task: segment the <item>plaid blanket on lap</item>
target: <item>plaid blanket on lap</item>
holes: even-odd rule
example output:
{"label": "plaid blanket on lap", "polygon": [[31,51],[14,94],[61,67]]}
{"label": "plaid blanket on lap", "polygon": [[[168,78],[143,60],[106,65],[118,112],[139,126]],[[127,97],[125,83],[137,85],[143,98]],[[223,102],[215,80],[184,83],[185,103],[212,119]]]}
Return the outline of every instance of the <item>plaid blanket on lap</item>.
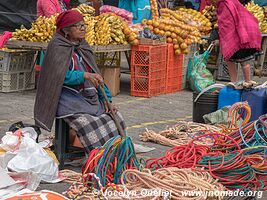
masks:
{"label": "plaid blanket on lap", "polygon": [[[85,149],[86,153],[88,153],[93,149],[97,147],[99,147],[103,145],[111,138],[115,136],[119,135],[115,124],[110,114],[105,113],[98,117],[95,117],[88,114],[76,114],[72,116],[63,119],[69,124],[69,126],[72,128],[76,131],[79,138],[81,142]],[[125,130],[126,126],[123,119],[122,115],[118,112],[117,113],[117,117],[123,129]]]}

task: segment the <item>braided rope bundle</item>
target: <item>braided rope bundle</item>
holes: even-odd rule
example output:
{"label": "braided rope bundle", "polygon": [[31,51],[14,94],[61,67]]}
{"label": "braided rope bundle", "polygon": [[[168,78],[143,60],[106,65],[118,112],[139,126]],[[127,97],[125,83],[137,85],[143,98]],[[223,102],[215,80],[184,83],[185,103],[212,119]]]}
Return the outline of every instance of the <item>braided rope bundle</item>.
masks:
{"label": "braided rope bundle", "polygon": [[187,168],[194,168],[196,165],[198,161],[200,161],[203,156],[206,155],[209,150],[209,146],[199,145],[198,145],[191,143],[187,145],[176,146],[169,149],[164,156],[157,158],[151,158],[146,161],[146,168],[153,169],[158,169],[164,167],[168,167]]}
{"label": "braided rope bundle", "polygon": [[204,156],[200,162],[198,162],[198,167],[204,167],[204,171],[208,172],[215,178],[219,180],[219,182],[229,189],[233,190],[240,189],[242,190],[249,189],[255,190],[263,188],[261,182],[257,179],[255,171],[250,165],[247,159],[242,151],[237,151],[232,153],[226,154],[219,152],[211,152]]}
{"label": "braided rope bundle", "polygon": [[[225,189],[222,185],[212,178],[210,174],[206,172],[202,172],[194,171],[190,169],[180,169],[173,167],[171,168],[164,168],[152,171],[145,169],[141,172],[137,170],[127,170],[122,174],[122,178],[121,182],[128,190],[132,191],[134,190],[136,194],[141,194],[143,189],[158,189],[162,191],[169,191],[170,193],[171,199],[178,200],[203,200],[208,198],[204,191],[224,191]],[[204,195],[196,196],[198,195],[186,196],[184,195],[184,191],[190,192],[195,191],[202,191]],[[221,197],[213,197],[213,199],[224,199]]]}
{"label": "braided rope bundle", "polygon": [[[251,109],[247,102],[237,102],[231,106],[228,112],[228,126],[220,125],[221,128],[223,133],[230,133],[239,129],[240,125],[241,126],[245,126],[249,121],[251,116]],[[241,118],[242,120],[242,121],[241,125],[238,124],[238,123]]]}
{"label": "braided rope bundle", "polygon": [[[257,147],[264,147],[260,149],[263,150],[267,145],[267,115],[263,115],[259,117],[259,119],[249,123],[227,134],[237,142],[241,149]],[[223,150],[216,145],[223,146],[224,150],[228,150],[228,151],[232,150],[233,146],[229,145],[229,141],[227,138],[221,137],[220,139],[215,142],[217,143],[213,146],[213,150]]]}
{"label": "braided rope bundle", "polygon": [[109,183],[114,183],[118,184],[120,180],[120,176],[123,171],[127,169],[137,168],[137,169],[141,170],[141,167],[136,157],[134,147],[130,138],[128,136],[124,139],[119,136],[112,138],[104,144],[101,148],[95,149],[91,151],[86,164],[85,165],[82,170],[84,174],[91,173],[95,173],[100,179],[100,181],[104,187]]}
{"label": "braided rope bundle", "polygon": [[[162,167],[192,168],[204,172],[209,172],[213,177],[217,179],[225,186],[229,189],[244,189],[246,188],[254,190],[261,189],[264,187],[262,179],[267,180],[266,176],[257,176],[257,169],[265,169],[264,164],[267,163],[266,157],[259,157],[259,155],[252,157],[250,152],[250,157],[242,150],[236,141],[229,136],[218,132],[214,132],[213,133],[209,133],[197,137],[193,140],[187,145],[173,147],[166,152],[166,155],[160,158],[152,158],[147,160],[146,167],[150,169],[158,169]],[[235,151],[228,153],[223,152],[218,150],[212,152],[212,148],[207,146],[195,145],[193,141],[208,136],[213,136],[216,142],[221,137],[227,138],[228,142],[228,145],[235,148]]]}
{"label": "braided rope bundle", "polygon": [[65,169],[66,170],[61,170],[60,173],[60,175],[64,177],[64,180],[63,181],[67,183],[73,183],[77,181],[82,175],[81,173],[77,173],[77,172],[71,170]]}
{"label": "braided rope bundle", "polygon": [[[215,126],[202,124],[198,123],[181,121],[177,124],[169,128],[158,133],[155,132],[151,130],[148,130],[140,135],[139,135],[141,140],[145,142],[149,141],[168,146],[177,146],[187,144],[195,137],[207,131],[218,131],[221,129]],[[210,138],[204,138],[201,140],[196,141],[196,144],[208,145],[212,145],[214,141]]]}

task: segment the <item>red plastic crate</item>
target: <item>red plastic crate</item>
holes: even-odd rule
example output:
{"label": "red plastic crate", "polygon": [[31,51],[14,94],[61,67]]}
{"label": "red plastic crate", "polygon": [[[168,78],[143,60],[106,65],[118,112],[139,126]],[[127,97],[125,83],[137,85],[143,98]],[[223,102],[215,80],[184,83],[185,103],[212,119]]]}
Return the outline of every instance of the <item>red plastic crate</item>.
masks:
{"label": "red plastic crate", "polygon": [[167,45],[165,44],[163,45],[154,46],[144,45],[137,45],[132,47],[132,52],[131,65],[150,65],[154,63],[159,62],[166,61],[167,53]]}
{"label": "red plastic crate", "polygon": [[166,78],[166,93],[173,93],[181,90],[182,88],[182,77],[183,59],[183,55],[175,55],[173,47],[173,44],[168,44],[167,55],[167,59]]}
{"label": "red plastic crate", "polygon": [[165,94],[166,86],[166,75],[167,45],[152,46],[144,45],[140,45],[132,47],[131,71],[131,96],[149,97],[156,96],[161,94]]}

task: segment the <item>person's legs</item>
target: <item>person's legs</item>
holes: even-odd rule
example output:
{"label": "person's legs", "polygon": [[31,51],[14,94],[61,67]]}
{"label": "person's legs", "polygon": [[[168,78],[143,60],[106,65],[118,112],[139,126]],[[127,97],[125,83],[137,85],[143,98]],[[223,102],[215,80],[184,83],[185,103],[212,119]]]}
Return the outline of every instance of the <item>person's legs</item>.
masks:
{"label": "person's legs", "polygon": [[244,77],[244,81],[248,83],[249,81],[250,83],[250,64],[248,62],[245,62],[241,63],[242,68]]}
{"label": "person's legs", "polygon": [[230,77],[231,82],[233,83],[237,82],[237,69],[235,63],[230,61],[227,61],[228,70]]}

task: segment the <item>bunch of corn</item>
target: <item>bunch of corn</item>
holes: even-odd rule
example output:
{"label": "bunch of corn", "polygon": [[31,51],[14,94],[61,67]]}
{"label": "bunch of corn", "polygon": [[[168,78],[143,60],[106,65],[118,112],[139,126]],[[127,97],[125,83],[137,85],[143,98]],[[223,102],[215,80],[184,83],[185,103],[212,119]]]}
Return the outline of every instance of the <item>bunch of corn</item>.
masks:
{"label": "bunch of corn", "polygon": [[95,26],[96,22],[95,17],[93,17],[88,15],[84,17],[84,20],[87,27],[86,30],[85,40],[89,43],[88,44],[92,45],[96,44]]}
{"label": "bunch of corn", "polygon": [[53,35],[56,29],[56,16],[58,15],[54,15],[49,18],[42,16],[38,17],[36,21],[32,23],[32,25],[31,29],[27,29],[23,27],[20,28],[22,29],[16,29],[14,33],[13,34],[12,38],[17,40],[21,40],[35,42],[49,42]]}
{"label": "bunch of corn", "polygon": [[76,10],[81,13],[81,14],[85,16],[86,15],[94,16],[95,14],[95,9],[92,7],[86,4],[80,4],[78,7],[74,8]]}

